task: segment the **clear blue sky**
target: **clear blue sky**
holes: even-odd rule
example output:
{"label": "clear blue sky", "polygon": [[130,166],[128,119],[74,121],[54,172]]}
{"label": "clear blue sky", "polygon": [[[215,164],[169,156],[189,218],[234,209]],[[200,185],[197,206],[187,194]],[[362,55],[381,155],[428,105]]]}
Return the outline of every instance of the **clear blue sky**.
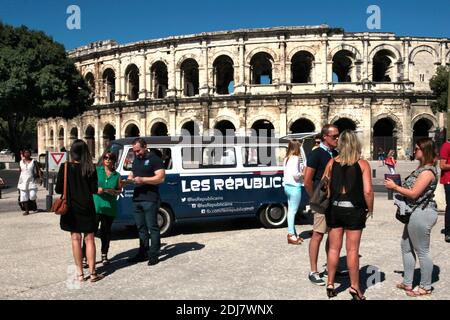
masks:
{"label": "clear blue sky", "polygon": [[[399,35],[445,37],[450,37],[450,0],[430,0],[426,1],[412,0],[397,0],[393,1],[367,0],[229,0],[224,1],[208,0],[146,0],[0,0],[0,21],[17,26],[24,24],[31,29],[43,31],[65,45],[67,50],[99,40],[113,39],[122,44],[140,40],[154,39],[168,36],[245,28],[284,26],[318,25],[324,23],[334,27],[340,27],[350,32],[371,31],[393,32]],[[366,21],[369,16],[366,12],[367,7],[373,3],[381,8],[381,30],[369,30],[366,25]],[[81,10],[81,30],[69,30],[66,26],[66,21],[70,15],[65,12],[70,4],[78,5]]]}

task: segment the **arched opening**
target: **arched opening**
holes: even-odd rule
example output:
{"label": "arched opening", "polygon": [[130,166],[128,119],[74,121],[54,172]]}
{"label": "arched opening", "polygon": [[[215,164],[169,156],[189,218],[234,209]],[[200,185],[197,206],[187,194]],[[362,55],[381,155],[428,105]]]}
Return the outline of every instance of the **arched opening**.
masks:
{"label": "arched opening", "polygon": [[395,74],[394,71],[395,63],[395,55],[391,51],[387,50],[381,50],[376,53],[373,59],[373,82],[391,82],[395,80],[394,78]]}
{"label": "arched opening", "polygon": [[356,79],[352,79],[353,72],[355,67],[355,55],[351,52],[347,50],[339,50],[333,57],[333,64],[332,68],[333,74],[333,82],[344,83],[349,82],[356,81]]}
{"label": "arched opening", "polygon": [[303,118],[296,120],[290,127],[290,133],[298,133],[315,132],[315,126],[313,122],[307,119]]}
{"label": "arched opening", "polygon": [[64,128],[61,127],[59,131],[58,138],[58,151],[62,150],[62,148],[65,148],[64,141]]}
{"label": "arched opening", "polygon": [[105,91],[106,103],[111,103],[115,101],[115,74],[113,70],[108,68],[104,71],[103,76],[104,89]]}
{"label": "arched opening", "polygon": [[107,150],[106,149],[111,141],[115,140],[116,129],[110,124],[106,124],[103,131],[103,150]]}
{"label": "arched opening", "polygon": [[296,53],[293,57],[291,61],[291,83],[312,83],[312,73],[314,61],[314,56],[309,52],[305,51],[301,51]]}
{"label": "arched opening", "polygon": [[53,129],[51,129],[49,134],[49,138],[48,145],[49,146],[52,151],[54,147],[54,133]]}
{"label": "arched opening", "polygon": [[272,56],[267,53],[263,52],[259,52],[254,55],[251,59],[250,64],[250,68],[251,76],[250,74],[251,84],[272,84],[272,68],[273,60]]}
{"label": "arched opening", "polygon": [[199,67],[197,62],[193,59],[186,59],[181,66],[181,74],[182,84],[184,92],[184,96],[191,97],[199,94]]}
{"label": "arched opening", "polygon": [[377,152],[379,148],[382,148],[386,155],[391,149],[395,151],[397,150],[396,131],[395,122],[389,118],[382,118],[376,122],[373,128],[373,159],[377,159]]}
{"label": "arched opening", "polygon": [[154,124],[153,125],[151,128],[151,136],[167,136],[168,134],[168,130],[166,124],[162,122],[158,122]]}
{"label": "arched opening", "polygon": [[429,119],[423,118],[421,119],[420,119],[414,124],[413,129],[413,140],[412,151],[418,139],[430,137],[429,136],[429,134],[433,127],[433,124]]}
{"label": "arched opening", "polygon": [[139,70],[137,66],[133,64],[132,64],[127,67],[127,68],[125,72],[126,82],[126,88],[129,101],[130,100],[137,100],[139,96]]}
{"label": "arched opening", "polygon": [[92,157],[95,158],[95,128],[89,125],[86,129],[85,134],[85,139],[88,146],[88,149]]}
{"label": "arched opening", "polygon": [[[233,60],[229,57],[225,55],[221,55],[215,60],[213,64],[214,72],[214,76],[216,91],[217,94],[229,94],[234,91],[234,84],[234,73]],[[232,89],[230,92],[230,88]]]}
{"label": "arched opening", "polygon": [[255,131],[252,131],[252,135],[256,134],[256,136],[261,137],[274,137],[275,135],[275,129],[273,125],[270,121],[266,120],[259,120],[252,124],[251,130],[252,129]]}
{"label": "arched opening", "polygon": [[95,94],[95,80],[94,75],[90,72],[88,72],[85,77],[85,79],[91,91],[90,97],[93,98],[94,98]]}
{"label": "arched opening", "polygon": [[78,139],[78,128],[74,127],[70,130],[70,145],[72,145],[74,141]]}
{"label": "arched opening", "polygon": [[334,125],[338,127],[339,133],[341,133],[345,130],[350,130],[355,131],[356,129],[356,123],[352,120],[348,118],[341,118],[334,122]]}
{"label": "arched opening", "polygon": [[168,84],[168,72],[167,67],[165,63],[161,61],[158,61],[153,64],[151,68],[151,71],[153,83],[152,88],[153,86],[153,94],[154,98],[159,99],[165,98],[167,94]]}
{"label": "arched opening", "polygon": [[140,135],[140,131],[138,127],[134,124],[130,124],[126,127],[125,132],[125,137],[139,137]]}
{"label": "arched opening", "polygon": [[225,120],[221,120],[223,121],[220,121],[215,125],[214,129],[219,130],[223,137],[224,136],[234,136],[235,134],[236,129],[232,122]]}
{"label": "arched opening", "polygon": [[183,135],[188,134],[192,136],[196,136],[200,135],[199,132],[199,126],[193,121],[189,121],[185,123],[184,123],[182,127],[182,133]]}

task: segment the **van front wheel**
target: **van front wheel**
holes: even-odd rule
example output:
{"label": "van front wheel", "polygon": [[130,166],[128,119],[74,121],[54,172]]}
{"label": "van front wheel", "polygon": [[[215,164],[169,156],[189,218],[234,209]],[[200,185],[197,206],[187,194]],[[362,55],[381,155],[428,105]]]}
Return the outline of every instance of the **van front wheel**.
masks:
{"label": "van front wheel", "polygon": [[277,228],[285,226],[287,219],[287,206],[283,204],[270,204],[261,210],[259,217],[261,224],[266,228]]}
{"label": "van front wheel", "polygon": [[163,206],[161,206],[158,211],[157,218],[157,222],[160,229],[160,233],[161,237],[165,237],[165,236],[169,235],[172,230],[174,223],[174,219],[171,210]]}

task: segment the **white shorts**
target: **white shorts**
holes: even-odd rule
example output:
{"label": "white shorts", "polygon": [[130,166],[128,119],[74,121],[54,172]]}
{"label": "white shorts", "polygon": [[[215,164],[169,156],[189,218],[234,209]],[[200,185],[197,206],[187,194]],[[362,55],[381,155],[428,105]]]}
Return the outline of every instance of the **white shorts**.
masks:
{"label": "white shorts", "polygon": [[25,202],[31,200],[31,201],[35,201],[37,198],[37,189],[31,189],[29,190],[20,190],[20,202]]}

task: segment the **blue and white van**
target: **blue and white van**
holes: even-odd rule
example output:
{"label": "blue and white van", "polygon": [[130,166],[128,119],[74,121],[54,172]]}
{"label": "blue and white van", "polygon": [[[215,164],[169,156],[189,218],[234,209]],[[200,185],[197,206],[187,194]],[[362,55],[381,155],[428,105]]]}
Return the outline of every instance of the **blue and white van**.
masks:
{"label": "blue and white van", "polygon": [[[169,234],[175,223],[186,221],[203,221],[207,219],[222,219],[240,217],[257,217],[265,228],[273,228],[285,226],[287,217],[287,201],[283,187],[283,161],[285,157],[289,138],[296,138],[304,140],[303,155],[308,154],[313,144],[314,132],[287,137],[287,139],[246,137],[182,136],[172,137],[144,137],[150,150],[162,158],[166,171],[165,181],[160,187],[161,205],[158,216],[158,222],[163,236]],[[112,141],[107,148],[117,156],[117,170],[123,179],[127,179],[135,155],[131,144],[134,138],[126,138]],[[119,213],[115,224],[133,225],[132,203],[133,186],[126,186],[119,198]],[[301,208],[305,207],[308,201],[307,193],[303,190]]]}

